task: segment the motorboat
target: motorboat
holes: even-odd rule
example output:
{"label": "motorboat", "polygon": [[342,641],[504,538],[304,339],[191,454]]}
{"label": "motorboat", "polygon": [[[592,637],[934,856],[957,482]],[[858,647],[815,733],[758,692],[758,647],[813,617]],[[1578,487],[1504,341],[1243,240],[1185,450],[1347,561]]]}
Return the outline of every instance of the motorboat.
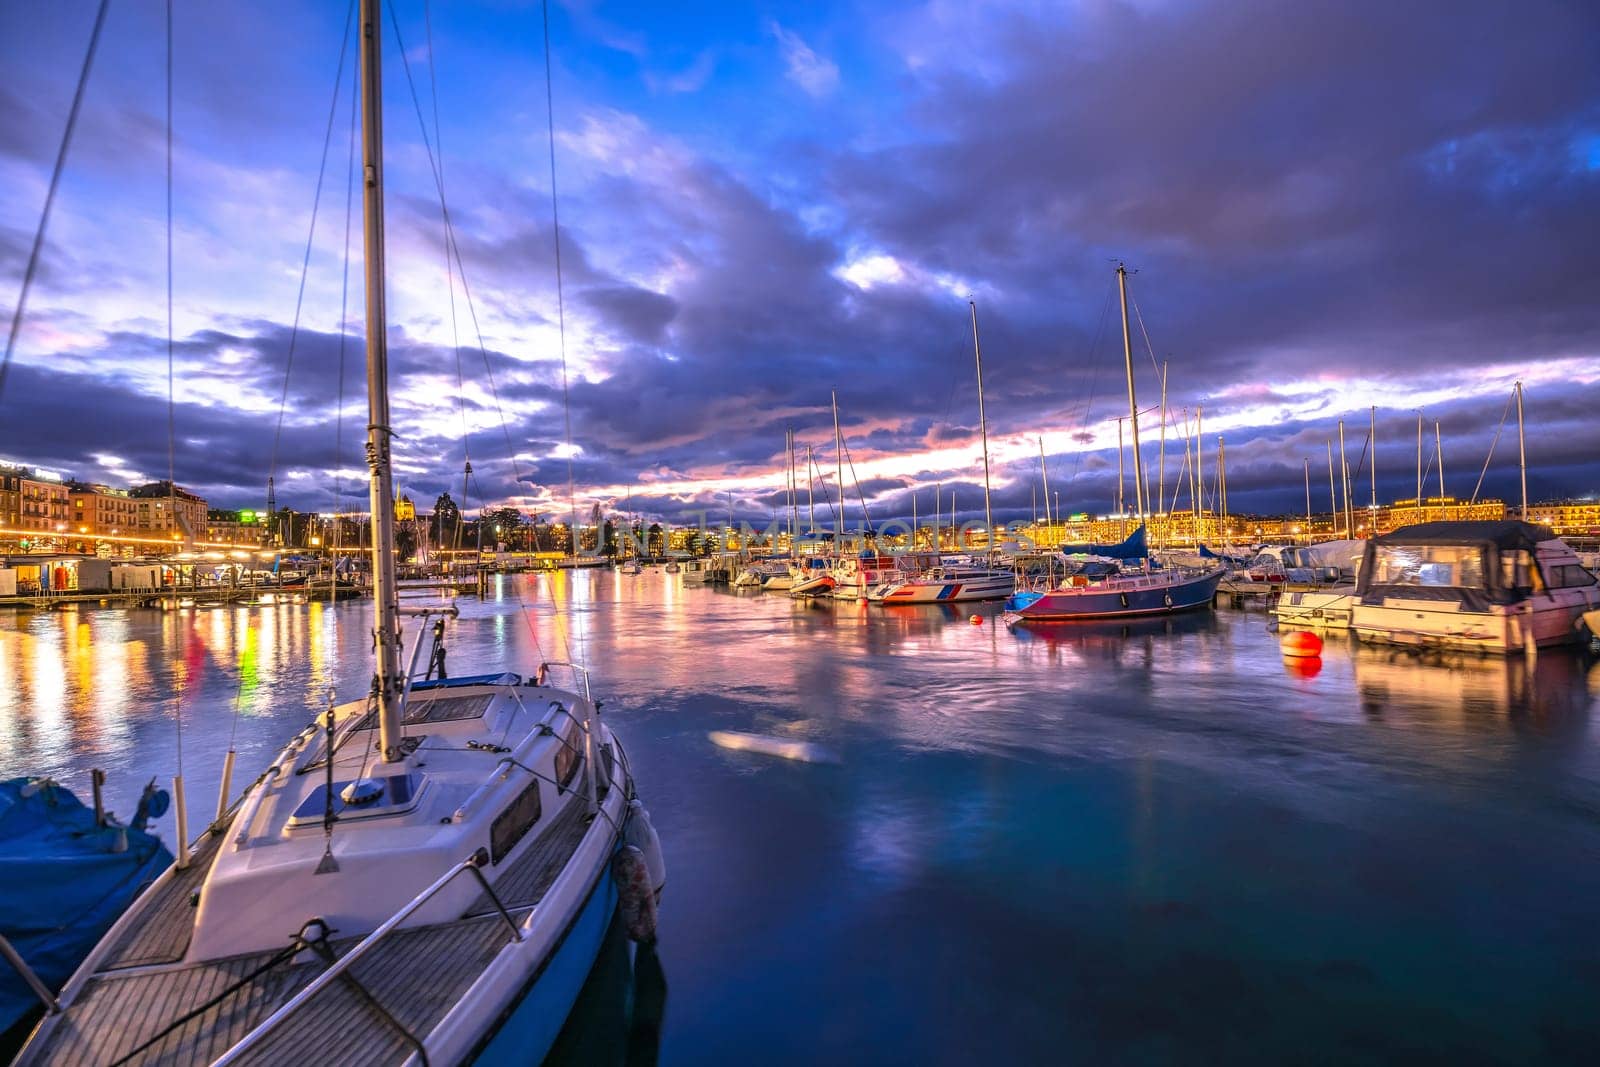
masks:
{"label": "motorboat", "polygon": [[1600,606],[1600,580],[1583,566],[1571,548],[1548,528],[1517,520],[1432,522],[1404,527],[1369,540],[1352,608],[1351,628],[1362,642],[1462,649],[1499,654],[1580,641],[1579,623],[1584,615]]}
{"label": "motorboat", "polygon": [[1281,627],[1344,630],[1349,628],[1356,596],[1354,586],[1345,586],[1336,590],[1300,590],[1284,592],[1270,610]]}
{"label": "motorboat", "polygon": [[740,571],[732,584],[736,588],[768,588],[768,582],[774,578],[789,578],[789,563],[784,560],[763,560],[753,562]]}
{"label": "motorboat", "polygon": [[896,581],[908,576],[896,557],[869,549],[864,549],[855,555],[841,557],[832,568],[834,586],[831,595],[837,599],[866,599],[869,588],[882,583]]}

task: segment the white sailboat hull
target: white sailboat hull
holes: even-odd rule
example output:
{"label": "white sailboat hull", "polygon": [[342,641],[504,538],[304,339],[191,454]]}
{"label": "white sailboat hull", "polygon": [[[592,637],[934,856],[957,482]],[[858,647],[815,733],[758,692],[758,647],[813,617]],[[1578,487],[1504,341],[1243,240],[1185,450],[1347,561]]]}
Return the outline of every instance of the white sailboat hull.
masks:
{"label": "white sailboat hull", "polygon": [[[617,899],[610,866],[629,817],[630,778],[607,729],[598,723],[594,743],[598,781],[608,783],[596,817],[586,818],[584,761],[554,765],[572,745],[576,693],[520,684],[427,692],[418,696],[489,703],[482,716],[502,715],[492,724],[473,717],[428,719],[416,764],[441,777],[415,790],[415,808],[391,814],[346,807],[331,838],[337,872],[315,873],[324,845],[320,827],[283,820],[320,796],[320,730],[303,731],[230,815],[225,830],[204,834],[190,870],[169,869],[113,927],[62,991],[62,1012],[46,1018],[18,1062],[208,1063],[229,1049],[251,1062],[304,1063],[307,1043],[331,1062],[402,1062],[412,1048],[379,1013],[354,1004],[344,983],[311,949],[273,963],[293,934],[323,923],[334,956],[371,958],[347,970],[387,1012],[404,1019],[432,1063],[456,1064],[505,1044],[534,1059],[547,1052],[585,979]],[[537,708],[548,733],[534,721],[511,759],[539,771],[532,777],[487,749],[473,750],[449,734],[473,735],[525,720]],[[340,779],[363,760],[362,702],[348,707],[335,773]],[[239,993],[208,1004],[222,973],[261,973]],[[476,788],[447,788],[464,759]],[[384,872],[395,852],[409,862]],[[463,859],[480,853],[476,874]]]}
{"label": "white sailboat hull", "polygon": [[965,602],[1004,599],[1015,591],[1015,575],[1008,572],[980,576],[939,578],[935,577],[915,578],[880,586],[869,592],[869,599],[886,605]]}

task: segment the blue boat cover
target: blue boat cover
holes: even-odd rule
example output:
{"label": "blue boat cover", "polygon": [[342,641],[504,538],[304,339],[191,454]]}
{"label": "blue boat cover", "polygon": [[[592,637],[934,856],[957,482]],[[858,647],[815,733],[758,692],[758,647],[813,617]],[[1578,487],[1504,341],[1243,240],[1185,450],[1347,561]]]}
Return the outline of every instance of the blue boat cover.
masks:
{"label": "blue boat cover", "polygon": [[[174,861],[171,853],[156,836],[142,829],[142,817],[126,828],[110,820],[108,826],[96,826],[94,813],[65,788],[44,784],[25,796],[31,778],[0,780],[0,930],[50,990],[58,992],[89,951],[141,891]],[[0,958],[0,1032],[12,1026],[40,1003],[23,980]]]}
{"label": "blue boat cover", "polygon": [[1130,560],[1148,558],[1145,527],[1141,524],[1126,540],[1114,545],[1063,545],[1057,550],[1064,555],[1093,555],[1120,560]]}

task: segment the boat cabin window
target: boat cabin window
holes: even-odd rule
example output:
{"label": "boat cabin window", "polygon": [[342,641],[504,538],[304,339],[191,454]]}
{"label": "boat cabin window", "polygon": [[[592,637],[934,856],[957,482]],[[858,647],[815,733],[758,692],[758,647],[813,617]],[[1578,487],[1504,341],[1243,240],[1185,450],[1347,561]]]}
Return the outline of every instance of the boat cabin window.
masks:
{"label": "boat cabin window", "polygon": [[1525,550],[1502,550],[1500,554],[1501,584],[1504,588],[1525,592],[1536,590],[1542,587],[1532,554]]}
{"label": "boat cabin window", "polygon": [[491,857],[493,865],[500,863],[505,857],[537,822],[541,815],[541,802],[539,790],[539,782],[535,780],[527,786],[517,798],[496,816],[491,827]]}
{"label": "boat cabin window", "polygon": [[1596,577],[1581,565],[1574,563],[1564,563],[1545,566],[1544,570],[1548,585],[1552,588],[1590,587],[1596,584]]}
{"label": "boat cabin window", "polygon": [[1483,550],[1474,546],[1428,545],[1376,545],[1372,584],[1467,588],[1484,588]]}
{"label": "boat cabin window", "polygon": [[554,760],[554,770],[559,789],[564,792],[570,784],[581,762],[582,744],[582,736],[581,725],[575,722],[562,739]]}

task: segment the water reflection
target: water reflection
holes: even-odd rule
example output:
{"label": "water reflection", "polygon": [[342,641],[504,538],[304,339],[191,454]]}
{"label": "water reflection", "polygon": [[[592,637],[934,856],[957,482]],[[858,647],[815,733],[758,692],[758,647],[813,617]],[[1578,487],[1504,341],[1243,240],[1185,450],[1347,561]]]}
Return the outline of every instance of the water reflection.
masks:
{"label": "water reflection", "polygon": [[1355,673],[1362,712],[1377,722],[1399,716],[1463,728],[1498,730],[1509,724],[1513,729],[1551,736],[1582,737],[1586,730],[1591,696],[1586,682],[1587,666],[1579,655],[1563,650],[1545,651],[1531,662],[1522,656],[1486,657],[1451,654],[1418,655],[1359,645],[1354,650]]}
{"label": "water reflection", "polygon": [[661,962],[653,946],[632,946],[619,917],[614,917],[584,988],[545,1062],[553,1067],[651,1067],[658,1061],[662,1026],[666,1012],[667,984]]}
{"label": "water reflection", "polygon": [[[632,578],[601,571],[499,577],[483,601],[464,597],[449,656],[453,674],[493,664],[523,671],[580,653],[627,745],[673,872],[663,902],[661,960],[674,988],[659,1055],[676,1062],[946,1061],[980,1056],[1030,1062],[1407,1060],[1406,1034],[1425,1032],[1441,1058],[1533,1061],[1600,1040],[1590,1007],[1597,985],[1585,950],[1600,919],[1600,749],[1592,713],[1600,672],[1580,654],[1428,662],[1331,640],[1314,669],[1286,662],[1262,615],[1230,612],[1006,631],[992,608],[939,605],[894,610],[689,587],[659,570]],[[210,817],[224,750],[234,740],[244,781],[316,713],[330,689],[353,696],[370,680],[368,605],[283,603],[162,611],[91,609],[0,615],[0,773],[51,773],[80,788],[94,764],[111,771],[111,805],[126,812],[145,779],[174,772],[180,709],[192,824]],[[619,1004],[644,998],[611,944],[590,987],[604,1049],[582,1044],[569,1062],[618,1062]],[[820,742],[842,758],[836,767],[794,763],[713,747],[709,730],[742,730]]]}

